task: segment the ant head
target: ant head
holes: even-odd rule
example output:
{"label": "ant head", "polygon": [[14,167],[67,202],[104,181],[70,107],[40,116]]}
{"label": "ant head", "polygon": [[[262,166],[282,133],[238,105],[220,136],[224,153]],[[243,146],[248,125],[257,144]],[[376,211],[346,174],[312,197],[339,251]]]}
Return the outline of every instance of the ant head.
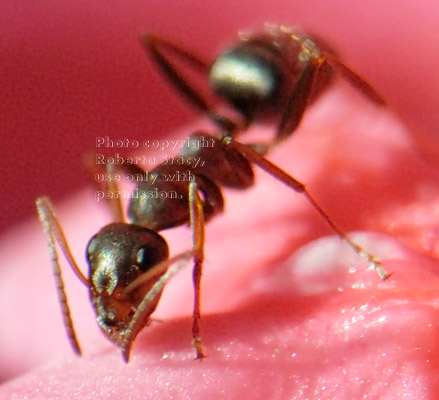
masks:
{"label": "ant head", "polygon": [[[130,331],[133,317],[139,305],[159,277],[155,274],[139,285],[134,290],[128,291],[127,287],[163,261],[167,260],[169,254],[168,245],[162,237],[152,230],[135,225],[122,223],[113,223],[101,229],[90,241],[87,248],[87,257],[90,268],[90,292],[92,303],[97,315],[97,322],[108,338],[119,346],[124,346],[126,334]],[[150,315],[155,309],[160,298],[161,291],[150,302],[148,312],[144,314],[140,322],[140,328],[147,324]]]}
{"label": "ant head", "polygon": [[90,267],[89,274],[91,284],[98,293],[106,292],[110,296],[116,287],[123,288],[139,276],[162,261],[166,260],[169,255],[168,245],[164,239],[157,233],[149,229],[136,225],[121,223],[112,223],[101,229],[89,242],[87,249],[87,259]]}

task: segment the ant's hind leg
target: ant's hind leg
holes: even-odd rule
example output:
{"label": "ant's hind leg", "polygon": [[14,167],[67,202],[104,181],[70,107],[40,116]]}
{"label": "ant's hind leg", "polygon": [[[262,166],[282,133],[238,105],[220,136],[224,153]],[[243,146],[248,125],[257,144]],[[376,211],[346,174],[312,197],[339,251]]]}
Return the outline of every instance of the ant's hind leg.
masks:
{"label": "ant's hind leg", "polygon": [[54,239],[58,242],[69,264],[79,279],[88,287],[89,283],[88,279],[82,273],[76,263],[71,252],[62,229],[52,207],[50,200],[46,196],[36,200],[36,205],[40,221],[43,227],[49,250],[58,296],[66,332],[72,347],[77,354],[81,354],[79,343],[75,332],[65,289]]}
{"label": "ant's hind leg", "polygon": [[335,56],[329,53],[325,53],[324,57],[327,59],[327,62],[340,72],[344,79],[345,79],[371,101],[379,106],[383,106],[386,105],[386,102],[380,94],[366,81],[360,76],[344,64]]}
{"label": "ant's hind leg", "polygon": [[304,68],[298,81],[293,90],[283,111],[280,122],[278,126],[276,136],[273,141],[272,145],[275,145],[281,142],[291,135],[297,128],[302,120],[312,92],[318,71],[325,60],[314,56],[310,56],[310,59]]}
{"label": "ant's hind leg", "polygon": [[359,256],[368,261],[369,263],[375,270],[381,279],[387,279],[390,275],[381,266],[380,262],[371,254],[366,251],[359,245],[348,237],[344,231],[335,224],[306,189],[305,185],[262,156],[256,151],[250,147],[236,141],[229,137],[227,137],[222,139],[225,144],[233,148],[247,158],[250,162],[255,164],[278,180],[282,182],[295,191],[303,194],[328,224],[333,231],[343,240],[347,242]]}
{"label": "ant's hind leg", "polygon": [[265,143],[248,144],[259,153],[263,155],[267,153],[271,148],[276,146],[293,134],[300,124],[306,111],[311,96],[315,85],[316,80],[318,80],[318,74],[320,67],[326,63],[324,59],[313,55],[309,55],[310,58],[304,66],[300,76],[297,82],[289,96],[284,109],[282,112],[279,123],[277,127],[275,137],[271,140]]}

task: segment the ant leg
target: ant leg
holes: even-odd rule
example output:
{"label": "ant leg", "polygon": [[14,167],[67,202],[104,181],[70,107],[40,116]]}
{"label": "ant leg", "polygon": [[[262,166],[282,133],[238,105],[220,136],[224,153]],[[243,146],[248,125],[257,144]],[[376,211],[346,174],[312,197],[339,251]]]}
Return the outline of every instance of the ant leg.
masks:
{"label": "ant leg", "polygon": [[305,196],[312,205],[325,220],[331,228],[340,238],[348,243],[359,256],[367,260],[377,273],[381,279],[386,280],[390,275],[381,266],[380,262],[371,254],[367,252],[359,245],[353,241],[346,235],[342,229],[337,226],[323,210],[307,190],[304,184],[294,178],[290,175],[262,156],[258,152],[251,148],[234,140],[230,137],[223,138],[223,142],[240,153],[250,161],[268,173],[294,190],[305,195]]}
{"label": "ant leg", "polygon": [[264,145],[259,145],[261,149],[260,154],[265,154],[268,150],[268,148],[278,144],[292,134],[300,124],[307,107],[308,101],[312,93],[317,78],[318,81],[318,73],[320,68],[324,65],[328,65],[338,70],[348,82],[360,91],[373,102],[378,105],[386,105],[385,100],[361,77],[342,63],[334,56],[330,53],[326,53],[322,56],[317,56],[311,52],[305,51],[310,58],[309,62],[304,68],[301,75],[290,96],[281,118],[275,139],[269,143]]}
{"label": "ant leg", "polygon": [[[110,206],[113,216],[114,222],[119,222],[126,223],[124,215],[122,202],[120,196],[116,195],[116,196],[113,195],[109,200]],[[114,177],[115,169],[114,164],[106,164],[106,171],[107,175],[111,177],[109,181],[107,182],[106,187],[107,191],[113,193],[119,193],[119,187],[117,183],[113,178]]]}
{"label": "ant leg", "polygon": [[279,124],[277,128],[275,138],[267,143],[263,143],[249,144],[249,146],[255,149],[258,153],[263,155],[267,153],[271,147],[276,146],[292,134],[298,127],[305,113],[308,102],[311,96],[318,73],[320,67],[325,63],[325,59],[316,55],[307,53],[309,60],[305,65],[297,82],[293,90],[288,99],[286,106],[282,113]]}
{"label": "ant leg", "polygon": [[372,86],[361,77],[345,65],[333,55],[329,53],[325,53],[324,57],[327,59],[328,63],[336,68],[350,84],[356,88],[364,94],[370,100],[376,104],[380,106],[386,105],[386,101],[380,96]]}
{"label": "ant leg", "polygon": [[[97,164],[95,158],[88,155],[84,160],[85,167],[88,173],[90,180],[94,183],[96,188],[100,191],[104,189],[106,192],[119,193],[119,188],[117,183],[114,179],[116,170],[114,164],[105,163],[104,167]],[[110,198],[105,198],[109,203],[114,222],[120,222],[124,223],[125,221],[122,202],[118,195],[114,195]],[[110,179],[103,184],[99,178],[99,183],[96,177],[103,172],[103,168],[105,171],[105,179]]]}
{"label": "ant leg", "polygon": [[196,108],[207,115],[209,118],[223,130],[231,134],[237,129],[237,125],[229,119],[216,113],[199,91],[194,89],[194,85],[190,84],[182,75],[166,54],[168,52],[187,62],[207,76],[210,67],[210,63],[204,62],[201,58],[182,48],[168,41],[150,34],[145,34],[140,37],[141,44],[145,50],[176,89]]}
{"label": "ant leg", "polygon": [[49,250],[56,286],[64,324],[69,341],[75,352],[80,355],[81,351],[74,328],[73,321],[71,316],[58,257],[55,246],[54,238],[56,239],[62,250],[69,264],[78,278],[88,287],[89,283],[88,279],[81,272],[74,259],[63,232],[49,199],[45,197],[36,200],[36,205],[40,221],[43,227]]}
{"label": "ant leg", "polygon": [[[125,362],[129,361],[130,354],[133,343],[142,326],[145,316],[149,316],[152,312],[151,307],[154,303],[155,298],[159,296],[167,282],[177,273],[186,266],[193,253],[191,250],[180,254],[158,264],[131,283],[125,288],[123,294],[126,295],[140,285],[156,277],[160,276],[150,290],[145,296],[137,308],[127,328],[127,332],[121,346],[123,358]],[[178,263],[170,269],[169,266]]]}
{"label": "ant leg", "polygon": [[[124,289],[124,294],[127,294],[141,284],[158,276],[160,277],[147,294],[137,308],[127,329],[127,332],[122,344],[124,361],[128,362],[133,342],[142,326],[145,316],[150,315],[152,311],[151,306],[154,302],[154,300],[161,292],[168,281],[181,269],[185,266],[192,255],[194,259],[193,279],[194,283],[194,307],[193,314],[192,341],[196,351],[197,359],[201,359],[205,357],[201,341],[199,324],[200,318],[200,287],[202,272],[202,266],[204,259],[204,229],[203,208],[196,183],[190,181],[189,186],[190,220],[193,242],[193,247],[192,251],[182,253],[170,259],[158,264],[131,283]],[[179,263],[174,267],[168,269],[173,263]]]}
{"label": "ant leg", "polygon": [[[108,180],[105,184],[99,186],[99,190],[103,190],[102,186],[104,186],[105,191],[113,193],[111,197],[106,199],[109,203],[114,222],[119,222],[126,223],[123,205],[121,197],[118,194],[120,193],[119,186],[116,180],[114,179],[117,171],[122,170],[123,173],[135,175],[138,174],[145,174],[145,170],[134,164],[124,164],[121,166],[117,166],[117,170],[115,165],[111,163],[105,163],[105,174]],[[89,171],[93,173],[92,177],[95,171],[97,172],[103,168],[99,168],[91,162],[91,157],[86,160],[86,166]]]}
{"label": "ant leg", "polygon": [[203,59],[199,56],[194,54],[188,50],[169,41],[158,36],[153,35],[148,33],[146,33],[140,36],[140,43],[144,46],[145,50],[150,51],[154,57],[158,56],[157,57],[165,60],[165,64],[169,62],[164,55],[164,52],[158,49],[161,48],[174,54],[178,57],[184,60],[203,73],[207,74],[210,68],[211,64]]}
{"label": "ant leg", "polygon": [[194,260],[193,276],[194,292],[194,307],[193,312],[192,343],[196,351],[196,359],[201,359],[205,357],[200,332],[200,316],[201,318],[200,304],[202,268],[204,259],[204,250],[205,236],[203,208],[202,202],[199,196],[198,190],[195,181],[191,181],[189,185],[190,222],[191,226],[193,244]]}
{"label": "ant leg", "polygon": [[300,123],[306,110],[307,104],[312,92],[316,76],[321,65],[325,60],[312,55],[309,61],[304,68],[298,81],[288,100],[287,104],[282,114],[280,122],[278,127],[276,136],[271,145],[276,145],[288,137],[296,130]]}

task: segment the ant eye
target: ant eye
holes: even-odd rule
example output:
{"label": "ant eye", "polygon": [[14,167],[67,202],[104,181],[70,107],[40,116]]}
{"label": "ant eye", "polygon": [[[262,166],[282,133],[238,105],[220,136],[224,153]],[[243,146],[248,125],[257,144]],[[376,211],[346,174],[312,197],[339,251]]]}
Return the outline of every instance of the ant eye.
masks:
{"label": "ant eye", "polygon": [[138,251],[136,255],[136,264],[144,273],[148,270],[159,262],[160,262],[160,258],[157,249],[151,246],[142,246]]}

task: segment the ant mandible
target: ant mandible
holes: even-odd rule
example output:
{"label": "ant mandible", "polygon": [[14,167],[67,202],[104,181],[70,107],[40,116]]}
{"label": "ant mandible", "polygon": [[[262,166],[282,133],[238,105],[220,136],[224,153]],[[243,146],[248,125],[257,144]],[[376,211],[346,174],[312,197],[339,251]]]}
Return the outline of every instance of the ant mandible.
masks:
{"label": "ant mandible", "polygon": [[[121,201],[115,197],[110,200],[115,221],[101,229],[89,242],[87,247],[88,279],[81,271],[75,261],[49,199],[44,197],[38,199],[36,203],[38,212],[47,240],[65,327],[72,346],[76,353],[81,353],[70,313],[55,245],[56,239],[73,271],[89,289],[98,324],[109,339],[122,349],[123,359],[128,362],[133,343],[140,330],[149,323],[167,281],[192,258],[194,262],[193,274],[194,298],[192,341],[198,359],[205,358],[200,332],[200,290],[204,253],[204,225],[215,215],[223,211],[223,199],[220,186],[245,190],[254,184],[253,163],[294,190],[303,194],[339,237],[347,242],[358,255],[366,259],[375,269],[382,280],[389,276],[374,257],[351,239],[335,224],[314,199],[303,184],[268,160],[263,156],[271,147],[280,143],[296,130],[308,105],[328,88],[337,71],[376,104],[385,104],[380,96],[360,77],[348,68],[323,44],[318,44],[298,30],[276,25],[267,25],[261,35],[242,35],[237,45],[221,54],[213,63],[204,62],[192,53],[161,38],[150,35],[142,36],[141,41],[148,53],[179,91],[197,108],[205,113],[218,127],[220,133],[216,136],[203,132],[197,132],[189,138],[189,144],[177,157],[181,162],[172,164],[162,163],[149,173],[157,175],[153,188],[178,193],[178,199],[149,196],[152,182],[141,182],[135,190],[141,195],[131,197],[128,213],[132,223],[124,221]],[[213,93],[226,100],[242,118],[238,122],[217,113],[174,66],[167,52],[182,59],[208,75]],[[275,137],[267,143],[247,145],[236,141],[235,137],[254,123],[263,119],[279,120]],[[191,250],[169,258],[168,244],[158,231],[185,224],[190,224],[193,241]],[[164,174],[190,169],[185,160],[198,157],[207,162],[196,167],[193,181],[169,181],[159,178]],[[137,165],[123,165],[124,171],[137,172],[142,171]],[[201,140],[209,140],[214,146],[202,147],[194,145]],[[118,192],[117,182],[108,182],[108,190]]]}

